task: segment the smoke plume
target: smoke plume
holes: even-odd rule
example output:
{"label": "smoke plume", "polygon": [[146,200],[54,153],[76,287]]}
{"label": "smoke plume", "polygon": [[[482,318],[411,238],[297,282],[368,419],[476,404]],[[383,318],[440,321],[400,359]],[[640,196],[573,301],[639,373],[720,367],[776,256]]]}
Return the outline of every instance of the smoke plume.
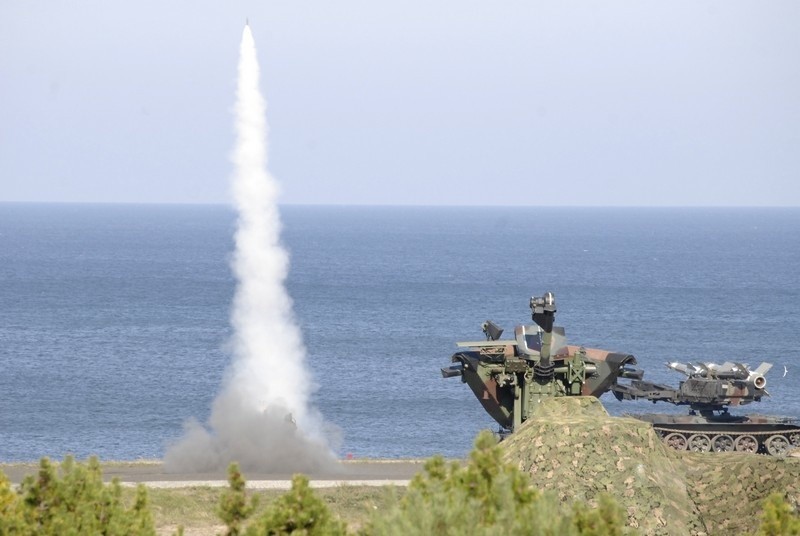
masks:
{"label": "smoke plume", "polygon": [[334,457],[327,443],[322,418],[309,402],[314,386],[305,365],[306,355],[300,331],[294,319],[291,301],[284,286],[289,264],[288,256],[280,242],[280,219],[276,203],[278,191],[277,181],[267,172],[267,138],[266,103],[259,90],[259,69],[252,32],[247,24],[241,40],[235,111],[236,143],[231,158],[234,165],[232,184],[238,219],[232,268],[238,282],[231,315],[233,334],[230,347],[234,358],[214,403],[206,427],[194,419],[186,423],[183,437],[168,448],[164,461],[167,470],[204,472],[222,469],[231,461],[238,461],[243,469],[254,471],[310,471],[332,464]]}

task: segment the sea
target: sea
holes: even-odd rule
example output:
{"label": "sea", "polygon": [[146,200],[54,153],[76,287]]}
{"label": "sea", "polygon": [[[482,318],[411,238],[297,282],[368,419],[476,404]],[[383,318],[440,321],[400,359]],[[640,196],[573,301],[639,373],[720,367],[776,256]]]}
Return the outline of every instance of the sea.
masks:
{"label": "sea", "polygon": [[[481,324],[489,318],[512,334],[516,324],[530,323],[529,297],[553,291],[557,301],[557,324],[564,326],[570,343],[634,354],[649,380],[677,385],[681,375],[664,367],[666,362],[744,362],[754,367],[765,361],[775,365],[766,377],[770,396],[737,411],[800,418],[800,208],[622,208],[281,206],[282,239],[292,261],[286,283],[304,339],[315,389],[312,402],[342,433],[337,455],[372,458],[464,457],[480,429],[497,429],[465,384],[440,375],[460,341],[482,339]],[[105,460],[158,459],[180,435],[187,418],[206,419],[231,359],[229,314],[235,285],[230,266],[237,215],[226,205],[25,204],[0,203],[0,462],[96,455]],[[619,402],[609,393],[600,398],[610,413],[681,412],[686,409],[640,401]]]}

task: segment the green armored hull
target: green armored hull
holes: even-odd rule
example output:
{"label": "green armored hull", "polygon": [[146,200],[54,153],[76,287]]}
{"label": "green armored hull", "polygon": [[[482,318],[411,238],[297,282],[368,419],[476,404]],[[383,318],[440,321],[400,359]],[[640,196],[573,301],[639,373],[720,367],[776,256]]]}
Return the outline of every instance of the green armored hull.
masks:
{"label": "green armored hull", "polygon": [[554,326],[556,308],[554,295],[548,291],[542,298],[531,298],[530,305],[534,324],[516,326],[513,339],[500,339],[503,330],[490,321],[483,323],[486,341],[461,342],[456,344],[463,349],[452,355],[453,366],[441,369],[444,377],[459,377],[468,385],[489,415],[498,423],[504,432],[512,432],[526,420],[538,403],[545,398],[568,396],[599,396],[611,389],[619,377],[641,379],[641,372],[631,367],[637,363],[633,355],[568,345],[563,327]]}

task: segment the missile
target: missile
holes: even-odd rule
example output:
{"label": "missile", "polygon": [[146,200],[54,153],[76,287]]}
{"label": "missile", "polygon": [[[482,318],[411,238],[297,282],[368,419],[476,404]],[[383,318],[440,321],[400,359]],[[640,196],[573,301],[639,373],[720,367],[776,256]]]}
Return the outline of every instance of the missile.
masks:
{"label": "missile", "polygon": [[689,375],[689,370],[690,364],[688,365],[676,362],[666,363],[667,367],[676,371]]}
{"label": "missile", "polygon": [[749,381],[754,385],[756,389],[764,389],[766,386],[766,380],[764,376],[772,367],[772,364],[764,362],[762,362],[756,370],[750,373],[748,377],[748,381]]}
{"label": "missile", "polygon": [[[754,372],[762,375],[766,375],[768,371],[772,368],[772,364],[766,362],[762,362],[759,366]],[[786,366],[783,367],[786,369]]]}
{"label": "missile", "polygon": [[667,367],[671,369],[684,374],[689,377],[696,377],[712,379],[743,380],[753,383],[757,388],[762,389],[766,383],[764,376],[769,370],[772,365],[768,363],[762,363],[756,370],[751,371],[748,365],[740,363],[726,362],[722,364],[708,363],[685,364],[676,362],[667,363]]}

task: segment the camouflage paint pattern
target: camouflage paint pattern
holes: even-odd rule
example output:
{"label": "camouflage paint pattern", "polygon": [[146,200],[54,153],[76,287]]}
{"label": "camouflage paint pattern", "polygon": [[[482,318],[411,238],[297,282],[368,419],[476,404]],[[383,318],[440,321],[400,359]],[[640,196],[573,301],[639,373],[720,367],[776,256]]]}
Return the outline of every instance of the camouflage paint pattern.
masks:
{"label": "camouflage paint pattern", "polygon": [[635,378],[641,378],[641,373],[630,369],[636,362],[635,356],[597,349],[566,345],[565,329],[553,325],[555,310],[555,299],[552,293],[546,293],[544,298],[531,298],[532,317],[538,324],[516,326],[514,340],[492,340],[458,343],[464,350],[455,353],[450,360],[458,365],[442,369],[443,377],[460,376],[473,392],[485,410],[505,431],[512,432],[526,420],[535,406],[545,398],[571,396],[599,396],[611,389],[620,375],[628,374]]}
{"label": "camouflage paint pattern", "polygon": [[654,402],[665,402],[677,405],[687,405],[691,408],[690,415],[652,414],[639,415],[635,417],[650,423],[667,445],[677,450],[689,450],[697,452],[727,452],[758,453],[784,457],[794,448],[800,447],[800,426],[791,419],[753,415],[733,415],[728,412],[728,407],[736,407],[758,401],[769,394],[766,390],[767,381],[764,376],[773,365],[764,362],[753,371],[746,364],[727,362],[720,365],[712,363],[699,363],[693,364],[667,363],[668,367],[687,376],[677,389],[636,379],[627,384],[618,383],[611,388],[619,400],[646,399]]}
{"label": "camouflage paint pattern", "polygon": [[556,309],[554,295],[549,292],[540,298],[531,298],[530,306],[535,324],[516,326],[513,339],[498,340],[503,330],[488,320],[483,325],[487,340],[457,343],[461,350],[452,355],[453,366],[441,369],[444,377],[460,377],[470,388],[485,410],[501,426],[501,434],[511,433],[520,428],[543,401],[555,398],[579,396],[597,397],[610,390],[620,400],[643,399],[691,406],[691,415],[648,414],[634,417],[651,425],[667,445],[677,450],[758,453],[785,456],[800,447],[800,425],[789,419],[759,416],[734,416],[728,413],[728,408],[759,401],[767,395],[765,375],[772,366],[763,362],[755,371],[740,363],[701,363],[691,364],[667,363],[668,367],[687,376],[677,388],[643,381],[643,371],[633,368],[637,361],[633,355],[567,344],[564,327],[554,326]]}
{"label": "camouflage paint pattern", "polygon": [[620,400],[642,399],[667,402],[677,405],[689,405],[692,410],[702,412],[723,411],[730,406],[738,406],[760,401],[769,394],[766,390],[767,383],[764,375],[773,365],[763,362],[754,372],[745,364],[727,362],[720,365],[709,363],[686,364],[668,363],[667,368],[686,374],[687,379],[679,383],[678,390],[672,387],[639,380],[632,381],[628,384],[619,383],[613,387],[614,394]]}

